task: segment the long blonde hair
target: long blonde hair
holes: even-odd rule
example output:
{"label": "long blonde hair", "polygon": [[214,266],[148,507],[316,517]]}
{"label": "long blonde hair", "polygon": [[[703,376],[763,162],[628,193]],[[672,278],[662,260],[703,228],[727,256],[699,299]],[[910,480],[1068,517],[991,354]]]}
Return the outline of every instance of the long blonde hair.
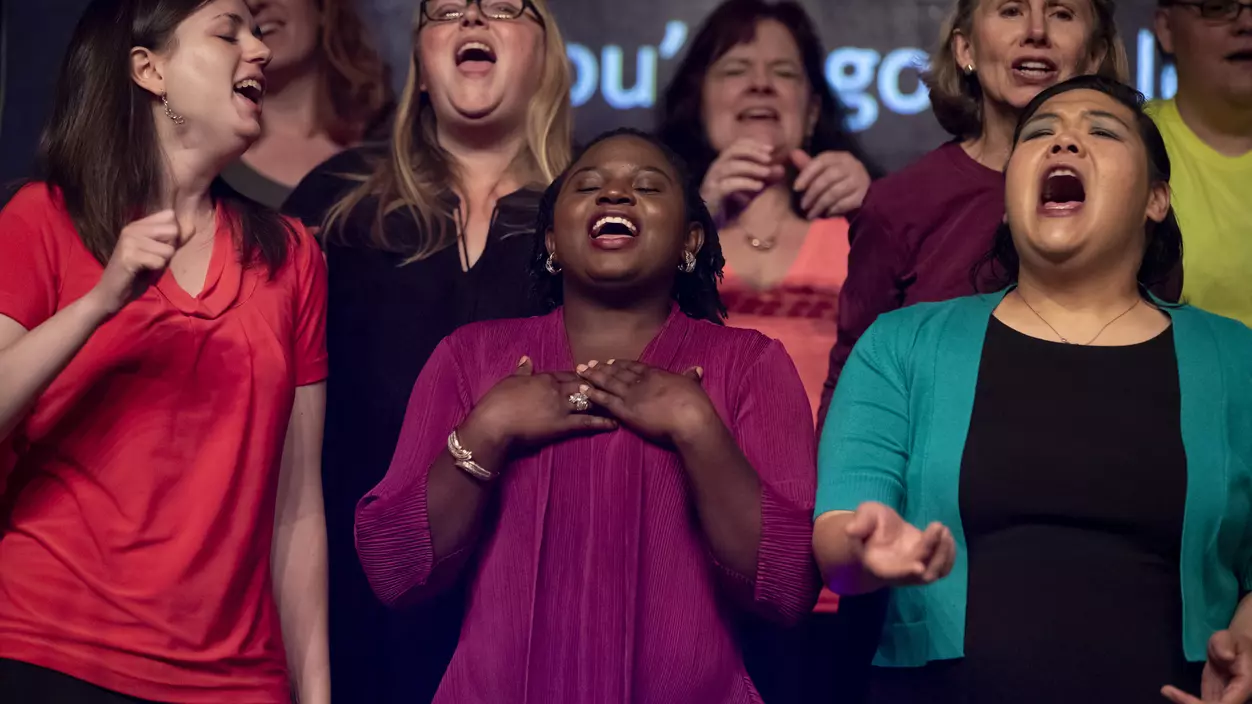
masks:
{"label": "long blonde hair", "polygon": [[[377,206],[368,241],[370,246],[407,255],[406,263],[425,259],[457,241],[457,231],[449,225],[455,215],[447,197],[459,176],[456,161],[437,143],[435,117],[428,97],[420,90],[421,70],[415,38],[414,49],[411,54],[408,77],[397,108],[391,140],[386,155],[375,160],[369,173],[348,177],[361,182],[329,209],[323,228],[329,241],[342,241],[349,216],[366,198],[376,199]],[[525,143],[512,164],[512,170],[530,184],[546,186],[567,167],[572,158],[571,136],[572,122],[570,99],[571,76],[565,45],[546,0],[530,0],[541,19],[545,34],[545,52],[541,80],[526,115]],[[418,242],[401,242],[384,228],[385,217],[400,209],[407,209],[417,223]]]}
{"label": "long blonde hair", "polygon": [[[955,137],[962,139],[978,136],[982,131],[982,101],[976,75],[966,75],[956,63],[954,44],[957,33],[972,37],[974,15],[982,0],[956,0],[951,13],[941,27],[938,47],[932,55],[931,67],[922,77],[929,90],[933,113],[942,127]],[[1089,0],[1094,11],[1096,23],[1088,42],[1088,56],[1093,58],[1102,54],[1104,58],[1094,73],[1123,82],[1128,78],[1128,63],[1126,51],[1115,24],[1116,0]]]}

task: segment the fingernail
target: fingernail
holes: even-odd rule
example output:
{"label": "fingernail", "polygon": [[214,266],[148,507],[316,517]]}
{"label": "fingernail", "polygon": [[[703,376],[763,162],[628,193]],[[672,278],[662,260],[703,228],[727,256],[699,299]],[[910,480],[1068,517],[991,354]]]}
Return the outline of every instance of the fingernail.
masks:
{"label": "fingernail", "polygon": [[524,355],[521,358],[517,364],[519,368],[523,366],[529,361],[529,357]]}
{"label": "fingernail", "polygon": [[615,361],[615,359],[611,359],[607,361],[607,364],[613,364]]}
{"label": "fingernail", "polygon": [[702,367],[697,366],[695,369],[696,373],[698,377],[702,378],[704,374],[704,371]]}
{"label": "fingernail", "polygon": [[576,367],[576,371],[580,373],[587,371],[588,367],[588,366],[584,364],[580,364]]}
{"label": "fingernail", "polygon": [[590,386],[585,384],[583,384],[579,386],[579,390],[581,393],[585,393],[590,390]]}
{"label": "fingernail", "polygon": [[587,363],[588,368],[594,368],[599,363],[595,360],[592,360]]}

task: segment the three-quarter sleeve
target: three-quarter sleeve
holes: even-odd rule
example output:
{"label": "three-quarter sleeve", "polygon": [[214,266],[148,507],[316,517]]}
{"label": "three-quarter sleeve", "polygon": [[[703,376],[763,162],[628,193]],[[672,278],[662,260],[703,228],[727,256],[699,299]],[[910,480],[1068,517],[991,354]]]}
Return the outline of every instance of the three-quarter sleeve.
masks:
{"label": "three-quarter sleeve", "polygon": [[868,329],[849,357],[833,399],[830,419],[821,436],[818,455],[818,482],[815,517],[829,511],[854,510],[865,501],[881,502],[901,512],[905,493],[905,469],[909,458],[908,445],[910,422],[905,369],[907,351],[902,352],[899,320],[878,321]]}
{"label": "three-quarter sleeve", "polygon": [[756,578],[751,595],[757,611],[784,622],[797,622],[813,609],[820,587],[820,581],[811,550],[811,518],[815,485],[815,444],[811,433],[803,431],[811,425],[812,413],[802,383],[791,359],[779,341],[772,341],[764,353],[747,371],[743,383],[743,392],[735,419],[735,436],[742,452],[759,477],[761,497],[761,528]]}
{"label": "three-quarter sleeve", "polygon": [[[361,564],[375,594],[386,604],[393,605],[414,600],[432,580],[432,576],[441,565],[435,558],[428,515],[427,480],[430,468],[440,453],[446,451],[448,434],[468,415],[471,408],[470,395],[450,339],[445,339],[436,348],[422,370],[412,392],[396,450],[385,478],[358,503],[355,522],[356,547]],[[458,553],[445,557],[445,562],[457,559]]]}
{"label": "three-quarter sleeve", "polygon": [[907,257],[907,244],[904,238],[892,228],[894,203],[884,203],[890,196],[877,195],[872,186],[862,207],[851,224],[849,235],[848,275],[840,291],[836,342],[831,351],[827,378],[824,384],[818,412],[818,429],[823,428],[838,381],[856,343],[880,314],[899,308],[903,300],[899,282]]}

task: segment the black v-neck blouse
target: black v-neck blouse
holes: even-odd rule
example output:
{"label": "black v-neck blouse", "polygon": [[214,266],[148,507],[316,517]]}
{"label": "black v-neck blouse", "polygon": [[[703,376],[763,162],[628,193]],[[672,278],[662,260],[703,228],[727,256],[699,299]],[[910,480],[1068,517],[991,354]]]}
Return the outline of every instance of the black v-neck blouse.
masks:
{"label": "black v-neck blouse", "polygon": [[[332,655],[335,661],[335,690],[354,701],[391,701],[403,685],[405,700],[419,701],[414,689],[415,669],[430,668],[435,686],[447,661],[444,653],[413,654],[414,639],[425,639],[434,650],[454,647],[459,605],[454,603],[421,610],[421,615],[385,611],[370,591],[356,557],[353,541],[353,515],[356,503],[384,477],[396,445],[411,390],[424,363],[441,340],[463,324],[482,320],[532,316],[542,312],[533,292],[528,267],[535,243],[533,230],[541,192],[523,189],[499,199],[482,256],[469,271],[463,271],[460,251],[454,244],[421,261],[405,264],[406,253],[382,251],[367,244],[376,206],[373,200],[364,201],[346,222],[342,244],[324,245],[329,274],[327,334],[329,364],[323,474],[330,551]],[[342,175],[367,171],[366,157],[379,152],[376,146],[345,151],[319,166],[302,181],[286,202],[285,211],[312,226],[320,226],[328,209],[355,184]],[[402,208],[385,218],[392,241],[415,241],[419,224]]]}

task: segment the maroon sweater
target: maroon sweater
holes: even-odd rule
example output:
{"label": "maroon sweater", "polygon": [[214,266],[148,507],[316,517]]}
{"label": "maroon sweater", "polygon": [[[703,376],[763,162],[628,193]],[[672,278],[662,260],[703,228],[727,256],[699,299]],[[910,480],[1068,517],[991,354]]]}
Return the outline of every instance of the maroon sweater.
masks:
{"label": "maroon sweater", "polygon": [[830,366],[818,416],[818,430],[822,428],[839,375],[855,343],[880,314],[917,303],[946,300],[975,293],[969,272],[990,249],[996,229],[1004,219],[1004,175],[972,160],[958,142],[949,142],[894,174],[873,183],[848,233],[853,247],[848,256],[848,276],[839,295],[839,338],[830,354]]}

